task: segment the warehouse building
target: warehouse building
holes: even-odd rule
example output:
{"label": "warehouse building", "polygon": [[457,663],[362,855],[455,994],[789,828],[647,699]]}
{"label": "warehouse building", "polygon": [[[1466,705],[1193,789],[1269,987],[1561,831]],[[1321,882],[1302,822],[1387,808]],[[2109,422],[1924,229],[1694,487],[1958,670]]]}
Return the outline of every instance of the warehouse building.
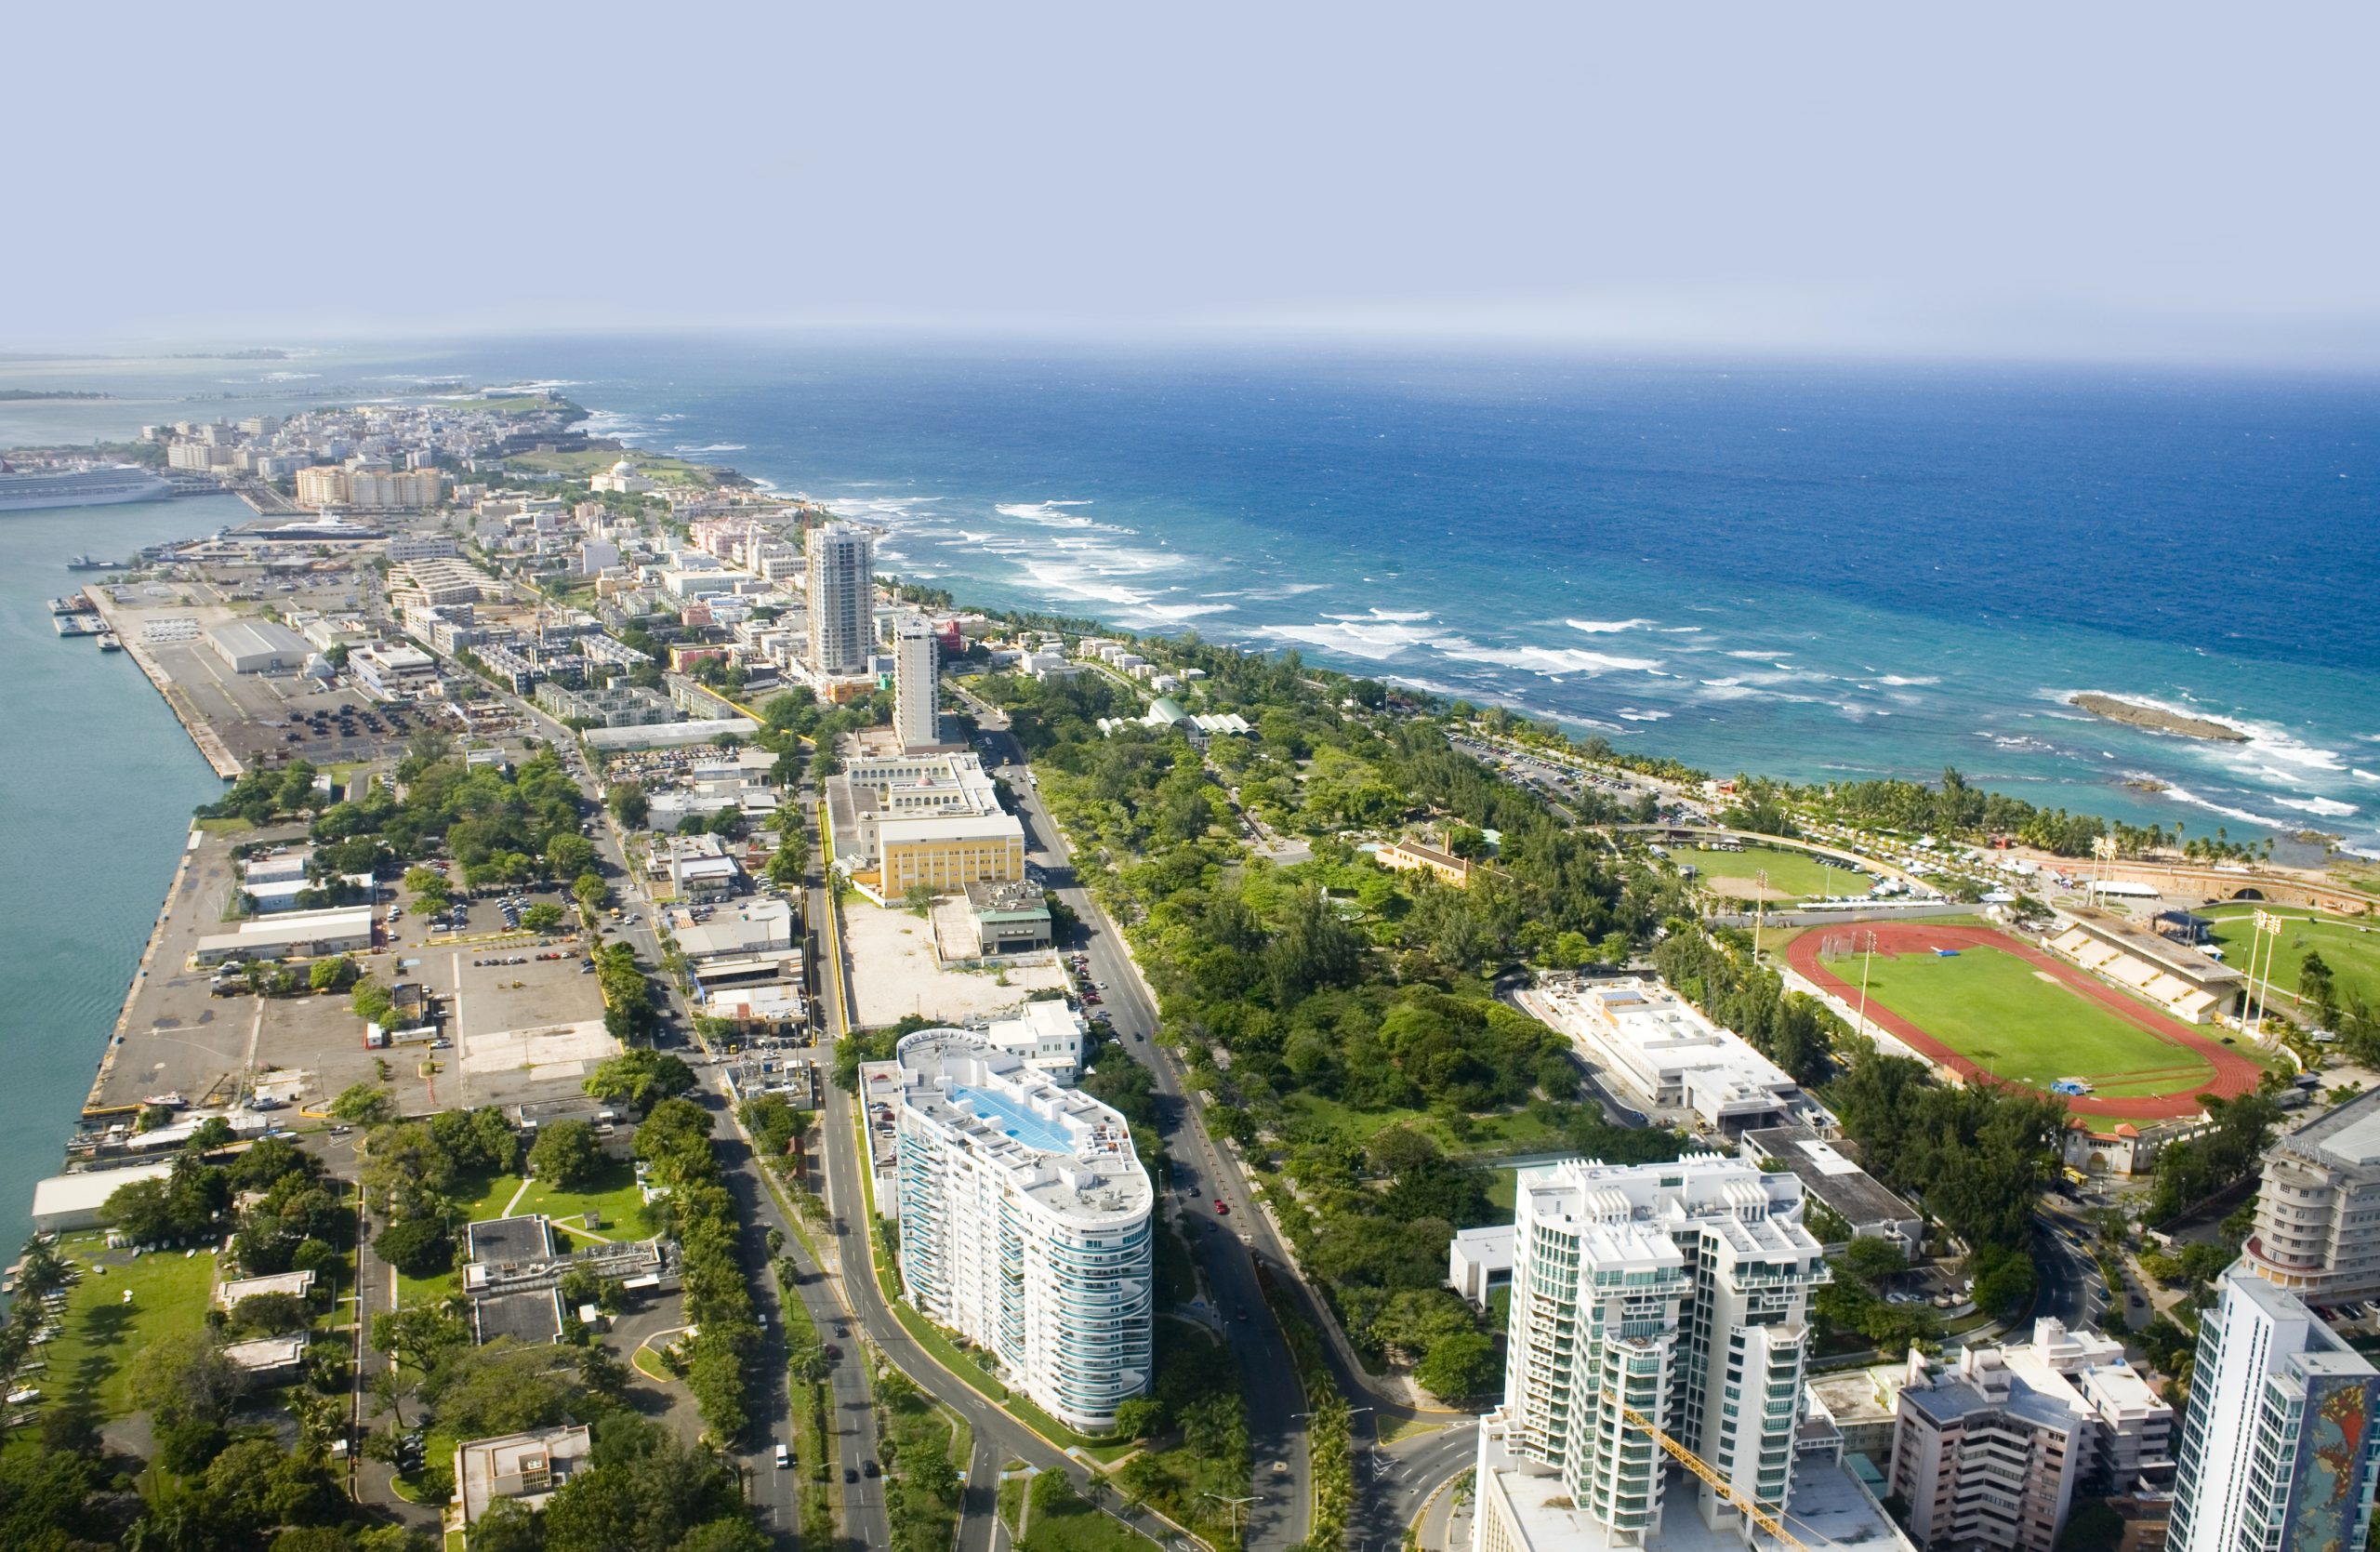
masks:
{"label": "warehouse building", "polygon": [[369,906],[284,913],[242,922],[234,931],[201,936],[193,956],[198,965],[212,965],[234,959],[258,961],[296,957],[304,958],[370,949],[374,941],[374,912]]}
{"label": "warehouse building", "polygon": [[237,673],[291,672],[301,667],[313,648],[299,634],[271,620],[234,620],[213,628],[207,637],[214,651]]}
{"label": "warehouse building", "polygon": [[33,1228],[39,1233],[60,1233],[93,1227],[99,1225],[100,1211],[109,1197],[124,1186],[144,1180],[165,1180],[175,1169],[171,1161],[116,1169],[84,1171],[45,1178],[35,1184],[32,1211]]}

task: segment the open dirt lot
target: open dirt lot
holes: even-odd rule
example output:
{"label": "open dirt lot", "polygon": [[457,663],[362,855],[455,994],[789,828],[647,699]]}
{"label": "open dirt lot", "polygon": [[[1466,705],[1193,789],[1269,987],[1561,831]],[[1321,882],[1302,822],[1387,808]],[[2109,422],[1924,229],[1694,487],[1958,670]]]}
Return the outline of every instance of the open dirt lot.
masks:
{"label": "open dirt lot", "polygon": [[952,1024],[1010,1009],[1035,989],[1065,988],[1065,974],[1055,964],[1010,969],[1005,983],[993,972],[961,972],[944,969],[936,952],[932,922],[899,909],[884,909],[857,898],[847,906],[844,918],[858,1024],[870,1028],[892,1024],[910,1014]]}

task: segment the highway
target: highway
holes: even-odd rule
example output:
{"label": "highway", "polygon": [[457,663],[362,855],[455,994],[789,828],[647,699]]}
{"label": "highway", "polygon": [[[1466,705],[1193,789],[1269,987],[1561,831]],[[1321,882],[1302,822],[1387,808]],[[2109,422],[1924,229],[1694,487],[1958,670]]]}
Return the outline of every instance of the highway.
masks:
{"label": "highway", "polygon": [[[1298,1419],[1306,1405],[1289,1348],[1263,1299],[1256,1276],[1257,1256],[1280,1269],[1276,1280],[1301,1300],[1305,1296],[1268,1221],[1259,1210],[1235,1158],[1215,1144],[1198,1113],[1198,1099],[1184,1093],[1179,1061],[1157,1040],[1158,1015],[1103,909],[1077,876],[1065,841],[1025,768],[1024,752],[1008,731],[1005,715],[979,701],[972,701],[982,732],[990,738],[985,765],[1008,779],[1026,832],[1027,861],[1080,923],[1078,939],[1066,947],[1083,952],[1123,1050],[1151,1068],[1158,1099],[1160,1129],[1174,1180],[1157,1183],[1159,1202],[1179,1206],[1201,1242],[1197,1248],[1214,1306],[1241,1365],[1254,1464],[1247,1544],[1250,1548],[1289,1547],[1305,1537],[1312,1490],[1304,1431]],[[1227,1215],[1215,1213],[1218,1199],[1230,1207]]]}

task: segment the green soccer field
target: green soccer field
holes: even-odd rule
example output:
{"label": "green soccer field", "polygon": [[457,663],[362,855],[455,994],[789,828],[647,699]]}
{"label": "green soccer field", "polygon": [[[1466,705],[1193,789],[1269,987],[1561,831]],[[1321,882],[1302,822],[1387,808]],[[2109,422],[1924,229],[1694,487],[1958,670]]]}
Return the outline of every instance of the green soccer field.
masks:
{"label": "green soccer field", "polygon": [[[2088,1079],[2101,1095],[2140,1095],[2185,1091],[2214,1077],[2214,1067],[2196,1053],[2135,1028],[2066,983],[2043,977],[2033,965],[2013,954],[1968,946],[1951,959],[1926,953],[1876,958],[1869,981],[1869,1001],[1904,1017],[1950,1049],[1995,1074],[2045,1089],[2058,1078]],[[1845,958],[1831,967],[1857,988],[1859,961]]]}
{"label": "green soccer field", "polygon": [[[2215,940],[2225,949],[2225,962],[2245,973],[2254,932],[2253,912],[2261,908],[2284,918],[2284,927],[2273,949],[2269,979],[2276,989],[2296,994],[2303,957],[2310,949],[2320,953],[2343,998],[2349,993],[2380,1002],[2380,926],[2290,907],[2239,904],[2204,908],[2197,913],[2215,921]],[[2266,978],[2262,948],[2257,948],[2259,979]]]}
{"label": "green soccer field", "polygon": [[1820,858],[1802,852],[1750,845],[1739,853],[1700,850],[1686,844],[1671,847],[1672,858],[1699,869],[1705,882],[1716,879],[1752,880],[1756,872],[1765,871],[1769,888],[1793,899],[1865,894],[1872,881],[1856,873],[1844,865],[1828,865]]}

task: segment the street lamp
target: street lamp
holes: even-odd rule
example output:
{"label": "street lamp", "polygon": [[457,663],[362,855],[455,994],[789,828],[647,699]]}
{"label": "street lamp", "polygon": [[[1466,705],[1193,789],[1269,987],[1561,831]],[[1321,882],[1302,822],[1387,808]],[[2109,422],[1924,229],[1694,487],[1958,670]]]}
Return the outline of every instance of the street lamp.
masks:
{"label": "street lamp", "polygon": [[1760,944],[1762,930],[1765,923],[1765,908],[1769,876],[1765,869],[1759,869],[1754,873],[1756,913],[1755,936],[1755,963],[1760,959],[1761,953]]}

